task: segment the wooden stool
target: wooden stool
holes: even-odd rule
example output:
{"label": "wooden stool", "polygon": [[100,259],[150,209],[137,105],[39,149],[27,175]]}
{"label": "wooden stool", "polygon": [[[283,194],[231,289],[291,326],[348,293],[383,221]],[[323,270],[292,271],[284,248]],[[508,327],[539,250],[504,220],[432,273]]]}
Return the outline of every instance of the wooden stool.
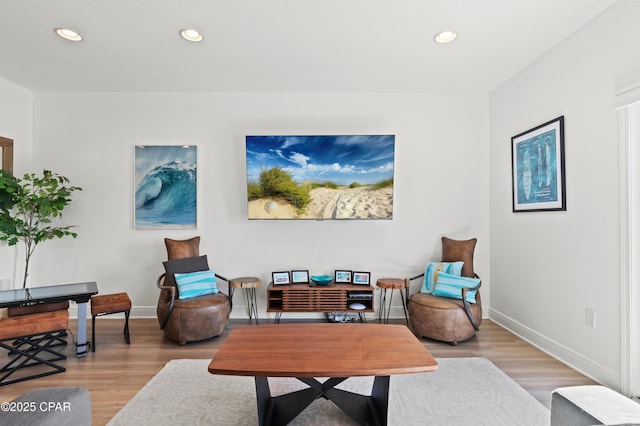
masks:
{"label": "wooden stool", "polygon": [[129,326],[128,323],[131,307],[131,301],[126,292],[121,292],[121,293],[91,296],[92,329],[92,352],[95,352],[96,345],[95,334],[95,321],[97,316],[125,312],[125,321],[124,332],[126,343],[130,344]]}
{"label": "wooden stool", "polygon": [[[259,278],[253,277],[241,277],[229,280],[229,286],[234,289],[238,288],[245,289],[245,300],[248,310],[249,321],[254,317],[257,326],[259,323],[257,307],[256,288],[261,285]],[[229,292],[231,296],[233,293]]]}
{"label": "wooden stool", "polygon": [[[377,280],[377,286],[382,290],[380,296],[379,319],[378,317],[379,322],[388,323],[389,316],[393,294],[393,290],[399,290],[401,296],[404,312],[406,322],[408,326],[407,302],[409,294],[409,281],[401,278],[382,278]],[[387,304],[387,290],[392,290]]]}

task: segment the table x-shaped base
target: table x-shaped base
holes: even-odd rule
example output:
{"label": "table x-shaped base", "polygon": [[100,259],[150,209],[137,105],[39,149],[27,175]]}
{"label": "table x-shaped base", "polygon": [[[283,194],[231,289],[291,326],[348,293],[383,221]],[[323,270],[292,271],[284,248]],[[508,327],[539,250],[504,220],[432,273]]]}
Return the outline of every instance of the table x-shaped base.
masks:
{"label": "table x-shaped base", "polygon": [[270,391],[267,377],[255,377],[259,422],[261,426],[274,425],[272,426],[286,425],[291,421],[316,399],[321,397],[330,400],[348,415],[362,425],[386,425],[387,421],[389,386],[390,376],[375,376],[371,396],[363,395],[334,388],[348,378],[330,378],[324,382],[320,382],[314,378],[297,378],[302,382],[311,387],[290,393],[272,397]]}

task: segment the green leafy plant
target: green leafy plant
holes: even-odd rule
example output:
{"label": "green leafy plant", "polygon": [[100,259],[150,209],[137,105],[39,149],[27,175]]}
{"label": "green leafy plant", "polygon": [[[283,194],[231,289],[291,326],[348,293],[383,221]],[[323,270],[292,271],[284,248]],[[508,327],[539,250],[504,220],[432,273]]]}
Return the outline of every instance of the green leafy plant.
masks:
{"label": "green leafy plant", "polygon": [[386,187],[393,186],[394,182],[393,177],[390,178],[385,180],[383,180],[373,185],[373,189],[381,189]]}
{"label": "green leafy plant", "polygon": [[284,199],[291,203],[294,207],[300,210],[310,203],[311,199],[308,188],[300,185],[294,181],[291,174],[279,167],[261,170],[258,181],[248,183],[248,199],[251,200],[266,197],[271,197]]}
{"label": "green leafy plant", "polygon": [[45,169],[40,177],[35,174],[24,174],[21,179],[13,176],[0,169],[0,241],[6,241],[10,247],[22,241],[25,249],[25,263],[23,288],[26,288],[30,260],[37,245],[46,240],[68,236],[77,237],[77,233],[71,231],[73,225],[60,227],[52,226],[53,220],[61,217],[64,209],[71,201],[72,194],[82,188],[69,185],[69,179]]}

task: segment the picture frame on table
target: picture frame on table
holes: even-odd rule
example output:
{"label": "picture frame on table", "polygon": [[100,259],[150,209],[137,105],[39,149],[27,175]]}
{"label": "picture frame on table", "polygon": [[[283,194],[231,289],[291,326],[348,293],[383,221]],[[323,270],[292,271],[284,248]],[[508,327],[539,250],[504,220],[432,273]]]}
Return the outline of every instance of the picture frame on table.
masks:
{"label": "picture frame on table", "polygon": [[564,152],[564,115],[554,119],[512,137],[511,141],[512,157],[512,204],[513,212],[557,211],[566,211],[565,157]]}
{"label": "picture frame on table", "polygon": [[280,271],[276,272],[272,272],[272,281],[273,285],[287,285],[291,284],[291,277],[289,271]]}
{"label": "picture frame on table", "polygon": [[357,271],[353,271],[352,276],[352,282],[353,284],[362,285],[369,285],[370,283],[370,272]]}
{"label": "picture frame on table", "polygon": [[309,283],[309,271],[307,270],[292,270],[291,273],[291,281],[293,284],[304,283]]}
{"label": "picture frame on table", "polygon": [[334,281],[336,283],[351,283],[352,281],[352,271],[350,270],[335,270]]}

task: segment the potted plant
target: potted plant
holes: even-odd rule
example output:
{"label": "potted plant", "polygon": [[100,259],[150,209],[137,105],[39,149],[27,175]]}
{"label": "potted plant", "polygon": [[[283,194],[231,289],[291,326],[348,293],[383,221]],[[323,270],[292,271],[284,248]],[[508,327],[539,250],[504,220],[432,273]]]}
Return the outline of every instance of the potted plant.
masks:
{"label": "potted plant", "polygon": [[0,241],[6,241],[9,246],[15,245],[20,241],[24,242],[25,254],[25,262],[23,288],[26,288],[30,260],[37,245],[46,240],[68,236],[77,237],[77,233],[72,231],[73,225],[60,227],[53,226],[53,220],[61,217],[64,209],[70,203],[73,192],[81,190],[81,188],[69,185],[69,179],[45,169],[40,176],[33,174],[24,174],[22,178],[15,177],[0,169]]}

